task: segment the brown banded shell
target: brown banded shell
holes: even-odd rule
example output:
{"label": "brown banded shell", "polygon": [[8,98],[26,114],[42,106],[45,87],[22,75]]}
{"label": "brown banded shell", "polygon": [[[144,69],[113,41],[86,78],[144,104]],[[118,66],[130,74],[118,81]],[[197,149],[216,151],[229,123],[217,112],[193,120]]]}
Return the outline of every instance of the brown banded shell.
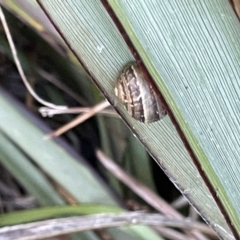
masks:
{"label": "brown banded shell", "polygon": [[149,123],[157,121],[164,117],[166,113],[156,93],[150,84],[146,80],[141,70],[136,63],[131,63],[125,66],[118,78],[116,87],[115,88],[115,94],[124,105],[125,108],[132,117],[140,121],[145,123]]}

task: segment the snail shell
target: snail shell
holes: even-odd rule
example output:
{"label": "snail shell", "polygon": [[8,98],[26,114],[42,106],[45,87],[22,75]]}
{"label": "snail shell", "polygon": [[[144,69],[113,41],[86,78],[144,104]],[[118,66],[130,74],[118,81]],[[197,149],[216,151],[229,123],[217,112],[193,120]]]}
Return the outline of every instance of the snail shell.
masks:
{"label": "snail shell", "polygon": [[146,80],[141,70],[136,63],[130,63],[124,67],[118,78],[116,87],[115,88],[115,94],[123,104],[125,108],[132,117],[140,121],[145,123],[149,123],[157,121],[164,117],[166,113],[156,93],[152,87]]}

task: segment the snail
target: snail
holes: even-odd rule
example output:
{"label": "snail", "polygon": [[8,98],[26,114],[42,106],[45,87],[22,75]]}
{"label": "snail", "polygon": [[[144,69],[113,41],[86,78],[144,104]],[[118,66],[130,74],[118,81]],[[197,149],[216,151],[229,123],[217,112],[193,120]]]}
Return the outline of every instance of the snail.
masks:
{"label": "snail", "polygon": [[130,115],[137,120],[144,123],[149,123],[157,121],[163,118],[167,114],[163,107],[161,102],[156,93],[152,87],[147,81],[144,76],[144,75],[138,65],[134,62],[135,63],[130,63],[125,66],[119,75],[115,89],[115,93],[118,98],[125,108]]}

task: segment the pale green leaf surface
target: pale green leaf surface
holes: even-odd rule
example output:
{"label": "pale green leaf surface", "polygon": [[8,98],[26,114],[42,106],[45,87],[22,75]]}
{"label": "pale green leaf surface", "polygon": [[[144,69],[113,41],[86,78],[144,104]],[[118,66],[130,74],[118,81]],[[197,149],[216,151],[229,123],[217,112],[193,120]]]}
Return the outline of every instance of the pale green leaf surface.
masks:
{"label": "pale green leaf surface", "polygon": [[[123,1],[118,5],[115,1],[111,1],[119,13],[120,20],[125,18],[132,23],[127,26],[140,53],[150,68],[154,67],[158,72],[152,70],[153,77],[158,80],[159,87],[170,105],[201,164],[208,176],[225,208],[230,215],[231,220],[240,233],[240,213],[239,190],[240,186],[239,167],[240,146],[239,141],[239,122],[238,117],[240,112],[239,97],[240,90],[238,81],[240,73],[238,64],[240,55],[238,48],[239,42],[239,35],[237,30],[239,26],[239,21],[235,15],[230,4],[228,5],[224,0],[220,5],[218,1],[205,2],[198,4],[184,1],[163,4],[138,2],[127,4]],[[170,98],[169,92],[173,95]]]}
{"label": "pale green leaf surface", "polygon": [[[230,239],[230,232],[221,214],[191,160],[168,117],[165,117],[162,121],[147,125],[137,122],[129,117],[114,96],[114,88],[117,75],[123,66],[133,58],[121,36],[100,3],[95,1],[81,2],[70,1],[57,4],[53,1],[41,1],[74,50],[88,68],[94,78],[99,80],[98,85],[119,110],[131,128],[135,130],[141,141],[146,144],[149,149],[172,180],[200,211],[202,215],[220,235]],[[203,67],[204,62],[197,57],[189,58],[189,56],[194,56],[195,45],[191,45],[193,40],[178,36],[179,31],[173,17],[166,15],[171,13],[180,23],[183,19],[181,11],[177,16],[176,12],[180,6],[165,8],[160,3],[159,12],[148,9],[148,6],[139,7],[139,1],[131,2],[131,7],[126,5],[126,15],[122,16],[123,21],[127,17],[134,22],[135,32],[129,28],[130,36],[137,37],[143,46],[142,56],[152,75],[157,79],[162,91],[183,129],[199,158],[203,158],[210,170],[214,168],[214,173],[219,177],[225,173],[219,173],[209,161],[217,156],[224,157],[214,141],[217,135],[222,143],[227,142],[225,149],[229,146],[227,139],[218,135],[224,126],[216,125],[216,129],[211,133],[207,116],[216,117],[220,120],[224,112],[216,113],[211,99],[215,99],[216,94],[209,94],[209,90],[201,85],[204,81],[209,87],[212,79],[226,84],[225,80],[226,74],[213,76],[207,75],[207,71],[197,71]],[[152,21],[153,29],[149,26],[142,28],[138,25],[141,13],[135,14],[141,9],[149,15],[141,19],[141,23]],[[149,16],[152,11],[155,13],[154,17],[164,17],[164,19],[158,19],[158,23],[153,24],[154,18]],[[196,28],[195,32],[202,42],[206,33],[202,31],[200,37]],[[232,197],[229,211],[233,211],[234,199]],[[191,51],[183,51],[186,42]],[[224,101],[222,96],[220,90],[218,96],[220,101]],[[168,44],[165,35],[173,39]],[[236,216],[232,215],[235,223],[239,222]],[[194,100],[196,95],[200,100],[198,104]],[[210,60],[209,55],[205,56],[203,50],[201,57],[206,57]],[[205,93],[207,102],[201,101]],[[220,54],[219,55],[214,61],[221,61]],[[219,121],[212,121],[212,128]],[[182,69],[184,65],[188,66],[184,73]],[[232,106],[228,101],[227,106],[236,107],[236,104]],[[184,53],[188,54],[188,58],[184,59]],[[185,12],[185,25],[188,16]],[[159,75],[165,82],[159,81]],[[224,21],[231,21],[231,16]],[[202,22],[207,21],[208,14]],[[195,79],[199,80],[198,84],[194,83]],[[160,37],[156,34],[159,28]],[[149,38],[146,45],[146,34]],[[230,84],[235,79],[230,79]],[[230,137],[231,141],[237,140]],[[196,27],[193,23],[190,27]],[[230,122],[237,118],[232,115],[234,117]],[[226,169],[221,166],[220,170]],[[231,198],[230,193],[226,196]],[[217,35],[215,41],[219,40]],[[214,93],[213,88],[209,89]],[[222,185],[219,185],[222,192]],[[193,7],[190,3],[188,7]],[[134,8],[134,13],[130,11]],[[193,13],[189,9],[189,14]],[[201,45],[202,50],[205,45]],[[154,51],[159,54],[154,55]],[[210,71],[212,75],[215,71]],[[208,154],[212,150],[212,155]],[[196,38],[193,43],[196,44]],[[235,100],[231,98],[226,100]]]}

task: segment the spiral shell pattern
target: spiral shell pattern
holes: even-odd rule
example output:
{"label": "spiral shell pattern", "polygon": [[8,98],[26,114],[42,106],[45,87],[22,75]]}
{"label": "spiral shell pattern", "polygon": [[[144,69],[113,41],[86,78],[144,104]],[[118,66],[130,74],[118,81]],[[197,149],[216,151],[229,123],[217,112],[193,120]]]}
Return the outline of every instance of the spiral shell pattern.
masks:
{"label": "spiral shell pattern", "polygon": [[141,70],[136,63],[131,63],[124,67],[118,78],[117,83],[115,89],[115,94],[123,104],[128,113],[135,119],[145,123],[149,123],[157,121],[163,118],[166,114],[166,113],[156,93],[150,84],[146,80]]}

